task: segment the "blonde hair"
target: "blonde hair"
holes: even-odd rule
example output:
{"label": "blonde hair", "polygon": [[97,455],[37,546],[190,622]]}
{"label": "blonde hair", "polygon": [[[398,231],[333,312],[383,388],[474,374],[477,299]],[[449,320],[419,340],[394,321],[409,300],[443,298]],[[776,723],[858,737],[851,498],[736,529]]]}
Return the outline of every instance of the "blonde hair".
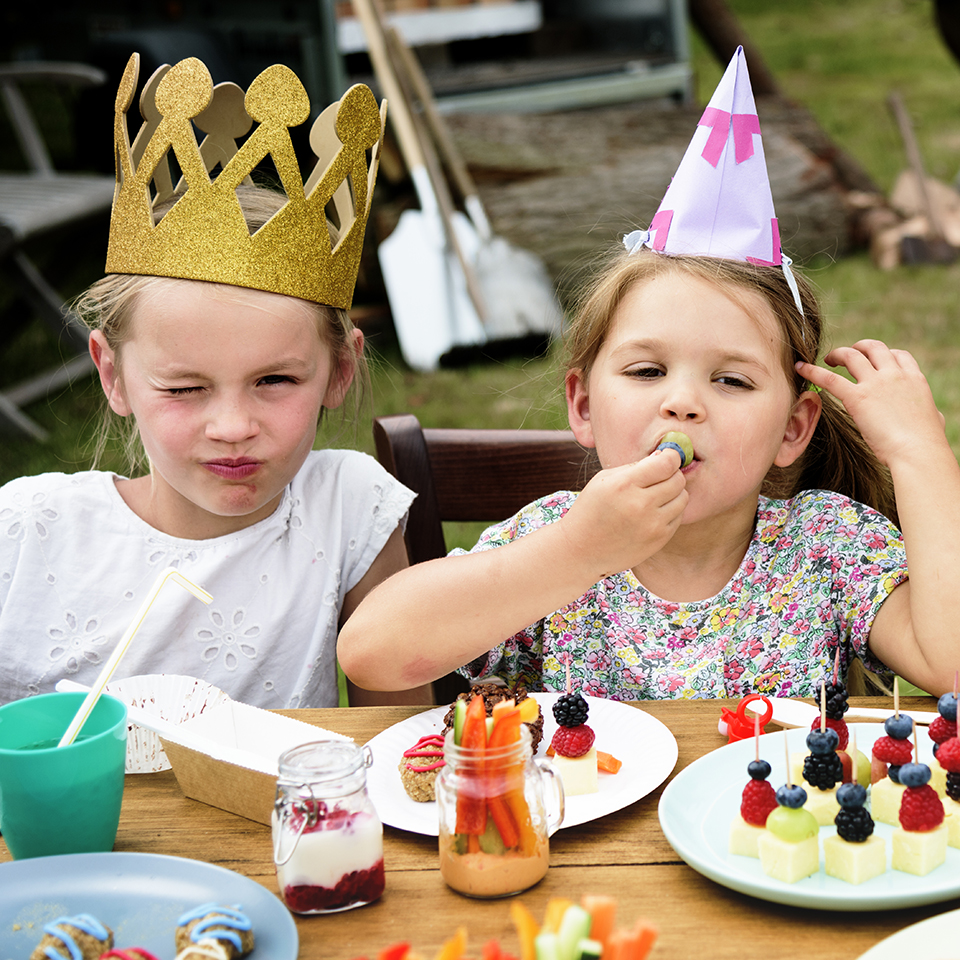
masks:
{"label": "blonde hair", "polygon": [[[152,276],[111,274],[94,283],[76,299],[72,307],[89,329],[101,331],[114,354],[117,374],[122,379],[122,348],[131,335],[132,323],[137,311],[154,296],[173,284],[202,282]],[[369,375],[366,357],[355,350],[352,333],[355,328],[346,310],[302,300],[304,307],[314,313],[320,339],[331,351],[336,361],[335,367],[346,375],[351,372],[354,377],[348,395],[353,402],[340,405],[345,417],[349,408],[356,418],[368,388]],[[114,413],[105,399],[103,420],[95,441],[93,467],[99,464],[110,441],[116,437],[124,456],[129,474],[134,475],[146,462],[134,417],[121,417]],[[286,197],[276,191],[257,186],[240,186],[236,192],[249,229],[256,232],[286,201]],[[177,198],[173,198],[155,210],[155,223],[173,206]]]}
{"label": "blonde hair", "polygon": [[[795,274],[803,310],[800,314],[781,268],[718,258],[664,255],[648,251],[630,254],[620,249],[610,259],[578,297],[576,313],[566,339],[565,369],[578,369],[587,377],[606,338],[616,310],[630,289],[665,275],[682,275],[717,284],[749,313],[752,306],[743,294],[750,291],[764,298],[779,326],[783,340],[783,369],[797,399],[809,386],[793,367],[797,361],[817,362],[823,344],[823,321],[813,290],[803,277]],[[840,403],[827,393],[821,393],[822,411],[814,436],[803,455],[790,468],[771,467],[763,483],[762,495],[785,500],[806,489],[832,490],[873,507],[896,523],[897,517],[892,480]]]}

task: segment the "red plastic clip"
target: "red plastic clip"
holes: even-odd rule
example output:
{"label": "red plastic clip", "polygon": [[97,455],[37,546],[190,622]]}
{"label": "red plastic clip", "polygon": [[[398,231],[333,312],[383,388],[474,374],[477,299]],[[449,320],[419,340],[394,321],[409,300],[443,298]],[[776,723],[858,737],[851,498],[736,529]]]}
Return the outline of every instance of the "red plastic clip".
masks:
{"label": "red plastic clip", "polygon": [[766,696],[759,694],[751,694],[741,700],[735,713],[727,708],[721,708],[721,717],[718,727],[720,733],[728,736],[728,742],[732,742],[753,737],[755,732],[755,715],[752,711],[748,716],[745,712],[746,704],[756,700],[762,700],[766,706],[764,713],[759,717],[760,730],[762,734],[764,725],[770,721],[773,715],[773,705]]}

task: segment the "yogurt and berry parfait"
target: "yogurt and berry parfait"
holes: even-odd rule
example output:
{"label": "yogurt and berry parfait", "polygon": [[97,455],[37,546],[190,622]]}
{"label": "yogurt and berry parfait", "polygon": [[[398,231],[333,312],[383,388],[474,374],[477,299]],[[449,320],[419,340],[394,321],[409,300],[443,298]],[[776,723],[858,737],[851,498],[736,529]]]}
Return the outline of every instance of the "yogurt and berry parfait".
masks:
{"label": "yogurt and berry parfait", "polygon": [[272,822],[274,856],[281,895],[290,911],[300,914],[317,914],[338,912],[365,905],[381,897],[385,884],[382,825],[366,790],[366,768],[373,760],[368,747],[361,748],[348,740],[327,740],[304,744],[287,751],[279,759],[279,775]]}

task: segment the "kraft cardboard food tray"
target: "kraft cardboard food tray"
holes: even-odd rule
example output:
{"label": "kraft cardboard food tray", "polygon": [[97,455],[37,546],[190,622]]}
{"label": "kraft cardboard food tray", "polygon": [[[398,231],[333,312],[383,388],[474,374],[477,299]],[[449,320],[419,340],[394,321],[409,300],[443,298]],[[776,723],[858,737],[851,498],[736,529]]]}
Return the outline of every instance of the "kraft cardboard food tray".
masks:
{"label": "kraft cardboard food tray", "polygon": [[231,700],[227,700],[191,719],[177,725],[176,731],[161,736],[164,751],[171,764],[178,783],[186,796],[260,823],[269,825],[275,797],[279,757],[285,750],[303,743],[326,739],[349,739],[342,736],[297,720]]}

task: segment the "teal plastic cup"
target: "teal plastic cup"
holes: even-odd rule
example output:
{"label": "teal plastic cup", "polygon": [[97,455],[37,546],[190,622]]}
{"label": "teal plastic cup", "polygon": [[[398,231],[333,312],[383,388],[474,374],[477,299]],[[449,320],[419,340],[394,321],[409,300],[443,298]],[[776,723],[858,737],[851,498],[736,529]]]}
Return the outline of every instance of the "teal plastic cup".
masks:
{"label": "teal plastic cup", "polygon": [[117,834],[124,783],[127,728],[125,704],[113,697],[101,696],[73,744],[61,748],[57,745],[84,700],[86,694],[61,692],[29,697],[0,706],[0,833],[14,859],[71,853],[111,851]]}

